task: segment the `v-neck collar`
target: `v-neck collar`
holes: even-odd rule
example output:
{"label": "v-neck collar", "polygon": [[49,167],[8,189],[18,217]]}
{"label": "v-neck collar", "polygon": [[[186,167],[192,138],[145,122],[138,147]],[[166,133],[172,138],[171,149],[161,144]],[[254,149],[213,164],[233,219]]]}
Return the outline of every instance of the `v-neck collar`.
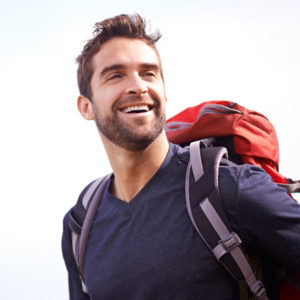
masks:
{"label": "v-neck collar", "polygon": [[119,199],[111,194],[108,189],[115,175],[112,174],[106,188],[104,195],[104,201],[108,201],[112,205],[121,210],[127,211],[128,212],[136,208],[142,201],[144,197],[142,196],[151,192],[151,187],[156,186],[160,186],[163,182],[163,177],[164,169],[169,165],[171,161],[174,157],[178,150],[178,146],[170,143],[169,146],[168,152],[164,161],[160,167],[146,184],[131,201],[127,202]]}

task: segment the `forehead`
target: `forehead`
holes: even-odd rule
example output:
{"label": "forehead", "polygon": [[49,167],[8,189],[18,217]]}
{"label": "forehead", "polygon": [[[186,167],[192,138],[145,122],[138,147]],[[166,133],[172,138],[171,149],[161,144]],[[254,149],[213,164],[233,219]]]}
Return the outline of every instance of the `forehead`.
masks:
{"label": "forehead", "polygon": [[92,60],[93,69],[96,70],[101,71],[101,69],[114,64],[122,64],[128,66],[134,66],[142,64],[149,63],[160,65],[159,59],[157,54],[155,50],[145,42],[141,40],[125,38],[121,37],[117,37],[110,40],[106,42],[94,56]]}

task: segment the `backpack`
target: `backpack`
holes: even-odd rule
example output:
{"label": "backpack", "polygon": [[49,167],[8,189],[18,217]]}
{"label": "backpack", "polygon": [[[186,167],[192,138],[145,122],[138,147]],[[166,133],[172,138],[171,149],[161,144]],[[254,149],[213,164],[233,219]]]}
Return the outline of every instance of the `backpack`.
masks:
{"label": "backpack", "polygon": [[225,146],[228,150],[230,160],[238,164],[244,163],[258,166],[264,169],[272,178],[278,184],[287,188],[289,192],[299,192],[300,187],[300,183],[287,178],[279,173],[279,146],[275,128],[267,118],[262,114],[239,105],[230,101],[208,101],[193,107],[189,107],[171,118],[167,121],[166,130],[168,140],[173,143],[183,145],[197,140],[208,139],[210,144],[214,146]]}
{"label": "backpack", "polygon": [[[224,156],[238,163],[248,163],[258,165],[265,169],[272,177],[274,181],[285,187],[289,193],[300,192],[300,183],[288,180],[278,172],[278,144],[275,130],[271,123],[261,114],[246,109],[234,103],[227,101],[210,101],[185,110],[167,121],[166,130],[169,141],[183,145],[188,144],[193,141],[190,146],[190,160],[187,168],[186,179],[186,200],[188,213],[196,230],[218,260],[227,270],[246,290],[242,290],[241,295],[245,299],[249,299],[251,293],[256,299],[267,300],[266,291],[261,280],[257,278],[245,254],[240,246],[241,241],[237,234],[232,231],[220,199],[218,189],[218,173],[220,160]],[[110,175],[108,175],[92,182],[82,191],[76,204],[71,210],[69,220],[69,226],[71,230],[73,254],[82,280],[83,290],[87,292],[84,282],[83,269],[85,250],[89,232],[105,187]],[[286,285],[284,291],[285,295],[281,294],[281,299],[288,300],[300,299],[300,292],[293,289],[291,294],[290,287]],[[295,285],[300,284],[296,280]]]}

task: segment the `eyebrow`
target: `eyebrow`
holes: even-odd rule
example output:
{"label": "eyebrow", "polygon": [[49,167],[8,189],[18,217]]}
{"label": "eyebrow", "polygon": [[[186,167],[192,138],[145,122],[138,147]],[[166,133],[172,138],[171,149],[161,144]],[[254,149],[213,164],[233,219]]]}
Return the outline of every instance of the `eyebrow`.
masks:
{"label": "eyebrow", "polygon": [[[126,67],[126,65],[122,64],[114,64],[109,66],[108,66],[102,69],[102,71],[100,73],[100,77],[104,76],[107,73],[111,71],[125,69]],[[158,64],[154,63],[143,63],[138,66],[142,69],[150,69],[156,71],[160,71],[160,68]]]}
{"label": "eyebrow", "polygon": [[158,64],[154,63],[144,63],[139,66],[143,69],[150,69],[156,71],[160,71],[160,68]]}
{"label": "eyebrow", "polygon": [[125,65],[121,64],[113,64],[115,65],[111,65],[102,69],[102,71],[100,73],[100,77],[104,76],[107,73],[114,70],[124,69],[125,67]]}

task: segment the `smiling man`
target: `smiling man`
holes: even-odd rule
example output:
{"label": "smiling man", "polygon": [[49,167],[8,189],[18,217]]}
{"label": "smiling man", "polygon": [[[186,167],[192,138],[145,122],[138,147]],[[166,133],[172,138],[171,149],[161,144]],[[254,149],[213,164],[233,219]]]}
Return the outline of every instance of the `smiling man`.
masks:
{"label": "smiling man", "polygon": [[[166,97],[160,57],[155,45],[160,35],[146,33],[144,20],[138,15],[120,15],[96,24],[94,39],[88,41],[78,59],[78,82],[80,93],[77,104],[81,115],[86,119],[95,121],[113,171],[107,183],[89,234],[84,261],[84,280],[88,291],[83,291],[79,272],[73,255],[71,233],[68,227],[70,212],[65,216],[62,244],[63,253],[68,272],[70,299],[137,299],[170,299],[174,300],[201,299],[239,299],[239,290],[236,282],[217,261],[195,230],[187,212],[185,200],[185,175],[189,157],[189,149],[168,143],[164,129]],[[268,257],[273,265],[285,266],[289,272],[300,272],[300,206],[289,199],[283,189],[277,187],[266,173],[256,167],[244,165],[239,166],[223,159],[219,172],[219,183],[220,195],[228,214],[232,227],[243,239],[247,253],[255,251]],[[268,294],[278,299],[278,287]],[[88,189],[84,189],[79,198],[80,200]]]}
{"label": "smiling man", "polygon": [[[89,61],[81,62],[90,68],[90,80],[87,84],[89,93],[82,92],[78,99],[78,108],[84,118],[95,121],[113,169],[115,179],[112,184],[113,193],[122,200],[129,202],[141,189],[153,175],[165,159],[169,146],[164,130],[165,122],[165,105],[166,99],[160,59],[154,44],[158,36],[153,38],[146,35],[143,28],[128,28],[133,37],[121,36],[117,35],[99,45],[99,50]],[[90,58],[84,51],[78,59],[80,61]],[[82,79],[81,68],[78,70],[79,86]],[[139,22],[143,25],[141,19],[137,18]],[[118,18],[126,20],[125,16]],[[105,26],[102,35],[104,36]]]}
{"label": "smiling man", "polygon": [[116,37],[106,42],[101,49],[92,59],[93,74],[90,83],[92,94],[89,100],[86,96],[80,96],[78,102],[78,107],[83,116],[89,119],[94,118],[101,135],[106,137],[104,143],[134,151],[146,149],[159,135],[165,139],[164,135],[161,134],[165,124],[165,94],[160,65],[156,52],[142,40],[120,37]]}

